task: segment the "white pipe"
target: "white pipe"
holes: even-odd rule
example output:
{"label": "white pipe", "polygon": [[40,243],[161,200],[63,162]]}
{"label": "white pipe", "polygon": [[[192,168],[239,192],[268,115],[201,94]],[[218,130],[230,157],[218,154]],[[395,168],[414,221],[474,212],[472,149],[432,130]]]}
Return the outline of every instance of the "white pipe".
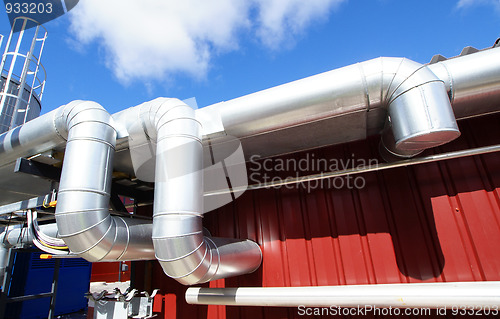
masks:
{"label": "white pipe", "polygon": [[427,307],[432,308],[450,308],[460,306],[487,307],[500,307],[500,282],[468,282],[446,283],[398,284],[363,285],[305,287],[273,287],[207,288],[193,287],[186,290],[186,301],[190,304],[219,305],[246,306],[307,307],[355,307],[368,305],[382,307],[417,308]]}

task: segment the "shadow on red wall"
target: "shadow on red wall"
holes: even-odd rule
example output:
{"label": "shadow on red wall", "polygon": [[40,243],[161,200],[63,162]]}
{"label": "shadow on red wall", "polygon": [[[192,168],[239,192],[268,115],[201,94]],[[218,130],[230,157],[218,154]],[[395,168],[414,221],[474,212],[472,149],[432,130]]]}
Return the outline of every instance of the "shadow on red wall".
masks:
{"label": "shadow on red wall", "polygon": [[[263,264],[254,274],[212,282],[204,287],[273,286],[296,286],[471,281],[500,280],[500,255],[496,246],[500,239],[500,161],[498,153],[482,155],[362,174],[357,187],[348,188],[345,178],[342,188],[339,179],[336,184],[302,185],[298,187],[248,191],[234,202],[205,215],[204,224],[215,236],[253,239],[260,244],[263,252]],[[134,287],[149,290],[158,287],[165,298],[162,312],[176,315],[181,318],[297,317],[297,309],[286,308],[200,306],[188,306],[184,300],[185,287],[165,276],[157,261],[135,263]],[[455,141],[435,151],[439,153],[500,143],[500,114],[459,122],[462,136]],[[310,162],[322,158],[334,160],[346,166],[348,160],[378,160],[378,136],[363,141],[280,157],[291,162],[306,158]],[[278,175],[282,179],[296,175],[296,169],[277,170],[277,158],[266,164],[271,168],[273,176]],[[262,161],[248,165],[249,174],[254,173],[262,177],[266,170]],[[319,173],[311,167],[300,175]]]}

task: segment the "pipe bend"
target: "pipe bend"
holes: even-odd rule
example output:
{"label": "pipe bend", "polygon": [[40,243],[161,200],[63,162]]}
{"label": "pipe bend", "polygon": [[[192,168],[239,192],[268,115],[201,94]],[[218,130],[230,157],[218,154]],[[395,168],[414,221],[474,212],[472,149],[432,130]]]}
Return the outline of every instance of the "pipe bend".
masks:
{"label": "pipe bend", "polygon": [[138,225],[130,220],[118,218],[110,215],[109,210],[109,204],[113,167],[113,158],[116,141],[116,133],[111,115],[101,106],[97,103],[88,101],[74,101],[58,109],[54,114],[53,123],[58,135],[67,140],[56,209],[56,222],[61,236],[71,251],[76,252],[89,261],[112,261],[120,258],[135,259],[153,259],[151,239],[147,231],[131,231],[131,227],[148,229],[148,225]]}
{"label": "pipe bend", "polygon": [[399,58],[400,62],[392,80],[387,88],[386,101],[387,106],[399,96],[410,90],[430,82],[442,82],[444,85],[444,81],[437,77],[427,66],[405,58]]}
{"label": "pipe bend", "polygon": [[404,58],[395,60],[388,58],[381,60],[383,74],[393,74],[392,78],[386,82],[383,88],[385,99],[382,104],[387,107],[388,117],[386,128],[382,138],[382,142],[388,151],[393,154],[404,157],[413,156],[426,149],[447,143],[456,138],[460,135],[445,83],[433,73],[429,67]]}
{"label": "pipe bend", "polygon": [[204,237],[202,225],[203,203],[203,160],[202,131],[200,122],[196,119],[194,109],[177,99],[157,99],[140,106],[139,117],[147,135],[156,139],[155,189],[154,198],[152,238],[156,256],[166,274],[183,284],[190,285],[252,272],[261,265],[261,250],[255,242],[232,239],[219,239]]}
{"label": "pipe bend", "polygon": [[168,98],[160,97],[148,102],[143,103],[137,106],[139,120],[147,136],[156,141],[158,129],[166,122],[178,118],[178,115],[172,115],[172,110],[178,107],[183,108],[187,107],[190,109],[185,103],[175,98]]}

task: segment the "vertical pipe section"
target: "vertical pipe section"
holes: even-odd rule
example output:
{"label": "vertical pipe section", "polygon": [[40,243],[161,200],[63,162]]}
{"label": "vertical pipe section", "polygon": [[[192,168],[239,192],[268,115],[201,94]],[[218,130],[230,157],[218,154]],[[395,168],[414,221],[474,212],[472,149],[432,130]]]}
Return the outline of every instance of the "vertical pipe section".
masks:
{"label": "vertical pipe section", "polygon": [[183,284],[190,285],[217,279],[249,273],[257,269],[260,265],[262,257],[259,246],[254,241],[232,239],[212,238],[203,236],[202,220],[203,206],[203,154],[201,126],[195,118],[194,110],[178,99],[157,99],[140,106],[139,114],[144,123],[144,127],[156,130],[156,158],[153,227],[152,237],[156,256],[166,274]]}
{"label": "vertical pipe section", "polygon": [[116,134],[110,114],[97,103],[91,102],[76,101],[67,105],[54,120],[59,132],[67,139],[65,155],[62,170],[56,209],[56,220],[59,231],[59,235],[66,243],[72,252],[92,262],[101,261],[152,259],[151,235],[151,224],[109,215],[109,203],[112,175],[113,156],[116,139]]}

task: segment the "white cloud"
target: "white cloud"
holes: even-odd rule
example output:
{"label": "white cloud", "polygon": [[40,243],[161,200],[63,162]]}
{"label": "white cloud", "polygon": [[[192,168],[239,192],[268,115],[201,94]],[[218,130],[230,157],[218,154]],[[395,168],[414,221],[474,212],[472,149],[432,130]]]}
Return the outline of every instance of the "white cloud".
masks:
{"label": "white cloud", "polygon": [[306,1],[302,0],[256,0],[258,7],[258,17],[257,34],[265,46],[276,49],[286,42],[294,44],[294,37],[301,34],[314,21],[326,19],[333,7],[340,4],[344,0],[310,0]]}
{"label": "white cloud", "polygon": [[457,8],[460,9],[468,7],[475,5],[482,4],[492,5],[498,10],[500,10],[500,0],[459,0],[457,4]]}
{"label": "white cloud", "polygon": [[[107,68],[111,69],[118,79],[125,83],[137,80],[153,80],[164,79],[167,75],[182,73],[201,78],[206,75],[213,55],[239,49],[239,38],[243,31],[255,34],[264,46],[274,49],[304,32],[313,21],[326,18],[333,7],[344,0],[189,0],[86,0],[81,2],[70,12],[71,32],[84,45],[95,41],[104,49]],[[250,21],[254,15],[257,21]]]}

